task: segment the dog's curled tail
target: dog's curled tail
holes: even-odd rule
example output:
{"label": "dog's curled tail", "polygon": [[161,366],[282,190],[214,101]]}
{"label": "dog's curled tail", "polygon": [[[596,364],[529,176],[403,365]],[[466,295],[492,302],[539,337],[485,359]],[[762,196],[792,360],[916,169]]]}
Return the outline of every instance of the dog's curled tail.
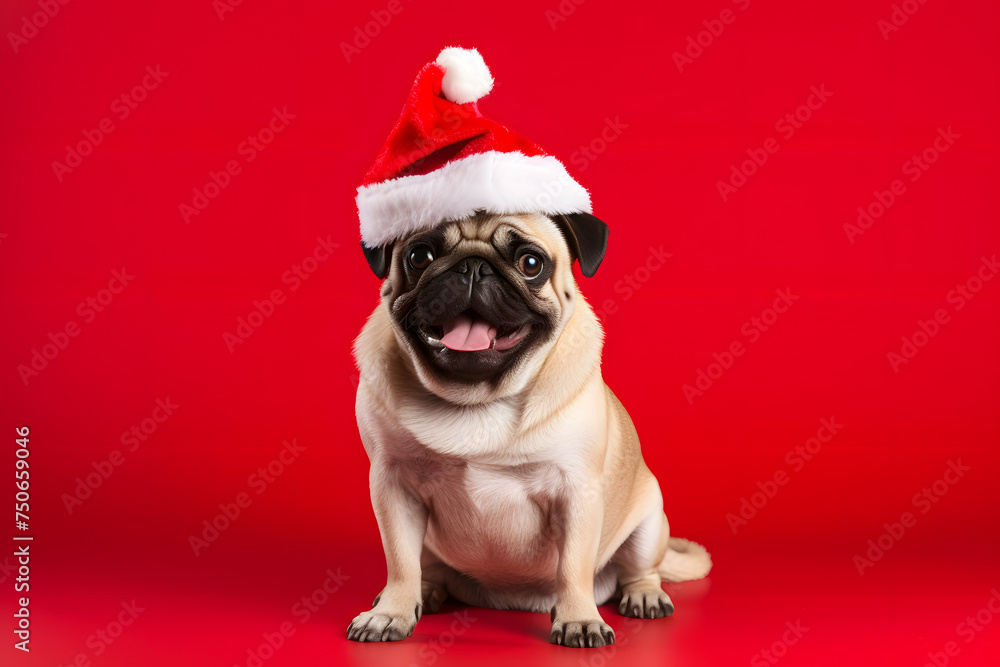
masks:
{"label": "dog's curled tail", "polygon": [[670,537],[668,543],[668,549],[658,568],[659,575],[663,581],[676,582],[700,579],[707,576],[712,566],[711,557],[703,545],[680,537]]}

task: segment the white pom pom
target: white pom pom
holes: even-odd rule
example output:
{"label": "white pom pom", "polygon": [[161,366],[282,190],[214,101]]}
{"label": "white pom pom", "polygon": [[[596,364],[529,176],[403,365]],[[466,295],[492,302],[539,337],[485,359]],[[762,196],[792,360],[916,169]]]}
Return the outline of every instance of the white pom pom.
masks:
{"label": "white pom pom", "polygon": [[459,104],[477,101],[491,91],[494,81],[482,57],[475,48],[467,49],[456,47],[447,47],[441,51],[435,62],[445,70],[442,82],[442,91],[446,99]]}

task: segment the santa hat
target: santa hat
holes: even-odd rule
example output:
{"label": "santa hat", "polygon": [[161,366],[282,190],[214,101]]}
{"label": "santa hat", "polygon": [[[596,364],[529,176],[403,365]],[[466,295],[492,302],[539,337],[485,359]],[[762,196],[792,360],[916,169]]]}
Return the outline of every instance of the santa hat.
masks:
{"label": "santa hat", "polygon": [[476,102],[491,91],[494,81],[481,55],[474,49],[448,47],[419,72],[400,117],[356,194],[363,247],[376,249],[420,230],[433,228],[446,221],[464,218],[479,210],[503,214],[534,212],[551,215],[591,213],[590,194],[569,175],[563,164],[534,143],[480,113]]}

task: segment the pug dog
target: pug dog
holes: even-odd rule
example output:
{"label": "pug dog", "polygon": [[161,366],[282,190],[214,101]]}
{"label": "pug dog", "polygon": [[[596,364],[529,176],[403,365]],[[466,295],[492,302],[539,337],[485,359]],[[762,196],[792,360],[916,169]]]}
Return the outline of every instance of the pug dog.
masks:
{"label": "pug dog", "polygon": [[618,598],[618,613],[639,619],[671,616],[674,606],[660,582],[702,579],[712,567],[709,553],[698,543],[670,536],[659,483],[644,463],[636,431],[626,410],[603,381],[600,367],[603,333],[599,321],[579,291],[571,269],[577,259],[585,276],[593,275],[604,257],[609,228],[593,215],[477,214],[412,234],[386,246],[364,249],[373,271],[382,278],[381,301],[357,338],[354,351],[360,375],[356,406],[357,424],[370,461],[371,498],[385,553],[389,577],[370,609],[352,619],[347,638],[370,643],[408,638],[423,613],[436,611],[448,596],[468,605],[551,613],[551,643],[573,647],[598,647],[615,642],[614,630],[603,620],[597,606]]}

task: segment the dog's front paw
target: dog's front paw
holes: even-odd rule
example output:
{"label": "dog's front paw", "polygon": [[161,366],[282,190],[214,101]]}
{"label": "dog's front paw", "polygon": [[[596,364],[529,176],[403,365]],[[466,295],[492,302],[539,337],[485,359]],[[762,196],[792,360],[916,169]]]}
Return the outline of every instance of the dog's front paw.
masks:
{"label": "dog's front paw", "polygon": [[353,619],[348,629],[348,640],[363,642],[398,641],[411,635],[417,621],[417,617],[415,613],[407,618],[400,616],[383,613],[373,610],[363,612]]}
{"label": "dog's front paw", "polygon": [[571,647],[599,647],[615,643],[615,634],[612,628],[599,618],[593,620],[574,622],[566,622],[554,621],[550,637],[550,643]]}
{"label": "dog's front paw", "polygon": [[670,616],[674,611],[674,607],[668,595],[658,587],[652,590],[641,590],[625,591],[618,609],[620,614],[630,617],[649,619]]}

